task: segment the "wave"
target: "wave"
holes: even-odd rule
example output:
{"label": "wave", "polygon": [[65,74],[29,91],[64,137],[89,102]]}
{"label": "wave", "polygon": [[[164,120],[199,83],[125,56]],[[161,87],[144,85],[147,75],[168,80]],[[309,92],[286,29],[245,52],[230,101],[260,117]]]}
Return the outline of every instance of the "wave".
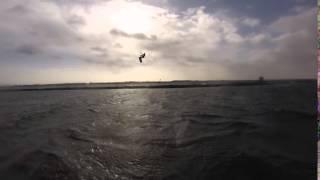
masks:
{"label": "wave", "polygon": [[61,157],[56,154],[50,152],[46,152],[41,150],[36,150],[29,153],[24,156],[12,165],[7,172],[12,179],[39,180],[78,180],[80,179],[78,175],[76,170],[65,162],[62,157]]}
{"label": "wave", "polygon": [[165,147],[174,148],[181,148],[194,145],[197,144],[203,143],[207,141],[211,141],[217,138],[218,137],[211,135],[207,135],[209,136],[204,136],[195,138],[191,138],[187,140],[171,139],[154,139],[144,144],[145,145],[161,146]]}
{"label": "wave", "polygon": [[[309,179],[316,179],[316,172],[312,169],[310,165],[297,162],[292,162],[282,166],[278,166],[269,162],[268,163],[268,159],[255,156],[243,152],[233,156],[225,156],[221,158],[215,156],[215,161],[218,161],[220,163],[213,163],[210,167],[206,167],[202,169],[203,173],[203,177],[199,179],[212,179],[221,180],[225,179],[246,180],[257,180],[255,179],[264,180],[277,180],[288,179],[292,180]],[[305,177],[306,173],[310,175],[309,177]],[[302,167],[294,167],[298,164],[298,165]]]}
{"label": "wave", "polygon": [[[274,109],[266,111],[260,113],[256,113],[252,115],[255,116],[266,116],[264,117],[272,116],[280,117],[278,118],[281,119],[285,117],[290,117],[290,119],[297,119],[302,120],[307,118],[308,119],[316,119],[317,117],[317,113],[316,109],[314,112],[308,112],[295,110],[281,109]],[[278,119],[277,117],[276,119]]]}
{"label": "wave", "polygon": [[227,117],[220,115],[214,114],[210,114],[202,113],[204,114],[198,113],[200,114],[186,114],[182,115],[180,120],[176,121],[175,123],[187,122],[191,124],[200,125],[210,126],[219,127],[226,130],[231,129],[256,129],[258,125],[253,122],[239,120],[238,118],[228,117]]}
{"label": "wave", "polygon": [[71,139],[73,140],[80,141],[89,142],[93,142],[93,140],[92,140],[87,136],[89,135],[87,135],[78,129],[72,128],[70,128],[66,130],[66,136]]}
{"label": "wave", "polygon": [[193,118],[191,117],[199,118],[212,119],[217,118],[221,118],[225,117],[217,114],[198,113],[195,114],[184,114],[183,113],[182,118],[187,117],[187,118],[189,117]]}

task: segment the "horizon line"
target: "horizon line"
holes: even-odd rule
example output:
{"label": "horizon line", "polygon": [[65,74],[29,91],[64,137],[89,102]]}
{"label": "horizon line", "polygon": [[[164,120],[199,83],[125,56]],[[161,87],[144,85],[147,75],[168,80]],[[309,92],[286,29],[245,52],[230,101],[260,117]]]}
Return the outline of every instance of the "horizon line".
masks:
{"label": "horizon line", "polygon": [[[135,83],[160,83],[179,82],[212,82],[217,81],[215,82],[222,81],[259,81],[259,79],[223,79],[221,80],[169,80],[165,81],[161,80],[156,81],[112,81],[108,82],[104,81],[90,82],[71,82],[51,83],[43,83],[23,84],[0,84],[0,87],[10,87],[29,86],[41,86],[60,85],[77,85],[84,84],[82,85],[89,84],[116,84]],[[280,78],[278,79],[263,79],[263,81],[281,81],[300,80],[317,80],[317,78]]]}

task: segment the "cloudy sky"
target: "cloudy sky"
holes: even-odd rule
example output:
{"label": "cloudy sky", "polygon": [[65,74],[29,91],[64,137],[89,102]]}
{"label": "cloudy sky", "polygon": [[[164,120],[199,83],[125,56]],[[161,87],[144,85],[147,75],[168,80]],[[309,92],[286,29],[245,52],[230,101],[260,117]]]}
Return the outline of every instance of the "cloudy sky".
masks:
{"label": "cloudy sky", "polygon": [[[256,79],[261,75],[271,79],[304,78],[316,78],[316,0],[184,0],[6,0],[0,1],[0,84],[25,84],[48,83],[83,82],[127,81],[189,80]],[[144,63],[140,64],[137,57],[143,52],[147,53]]]}

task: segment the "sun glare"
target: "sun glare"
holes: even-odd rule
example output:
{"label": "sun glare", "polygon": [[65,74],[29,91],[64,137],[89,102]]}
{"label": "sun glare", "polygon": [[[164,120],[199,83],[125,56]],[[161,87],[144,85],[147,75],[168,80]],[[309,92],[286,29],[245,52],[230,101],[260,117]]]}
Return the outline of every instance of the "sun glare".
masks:
{"label": "sun glare", "polygon": [[123,31],[127,33],[146,33],[150,32],[152,24],[151,18],[149,14],[140,9],[139,8],[135,3],[129,3],[131,4],[127,4],[123,7],[122,7],[120,11],[114,13],[111,19],[112,24],[118,29]]}
{"label": "sun glare", "polygon": [[81,30],[86,33],[93,34],[102,34],[110,31],[110,29],[117,29],[129,34],[142,33],[146,34],[151,33],[152,28],[153,24],[152,17],[154,14],[154,10],[150,7],[139,2],[130,2],[119,0],[115,1],[112,1],[100,4],[93,7],[89,11],[79,10],[75,12],[82,16],[86,20],[86,24]]}

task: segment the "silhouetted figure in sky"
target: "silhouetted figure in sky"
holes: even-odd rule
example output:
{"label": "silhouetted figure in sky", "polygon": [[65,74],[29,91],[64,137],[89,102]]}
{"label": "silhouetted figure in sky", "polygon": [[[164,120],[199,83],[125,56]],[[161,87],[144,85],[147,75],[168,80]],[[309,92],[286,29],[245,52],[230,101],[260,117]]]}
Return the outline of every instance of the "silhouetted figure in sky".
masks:
{"label": "silhouetted figure in sky", "polygon": [[142,58],[145,58],[145,53],[143,53],[143,54],[139,56],[139,60],[141,64],[142,62]]}

